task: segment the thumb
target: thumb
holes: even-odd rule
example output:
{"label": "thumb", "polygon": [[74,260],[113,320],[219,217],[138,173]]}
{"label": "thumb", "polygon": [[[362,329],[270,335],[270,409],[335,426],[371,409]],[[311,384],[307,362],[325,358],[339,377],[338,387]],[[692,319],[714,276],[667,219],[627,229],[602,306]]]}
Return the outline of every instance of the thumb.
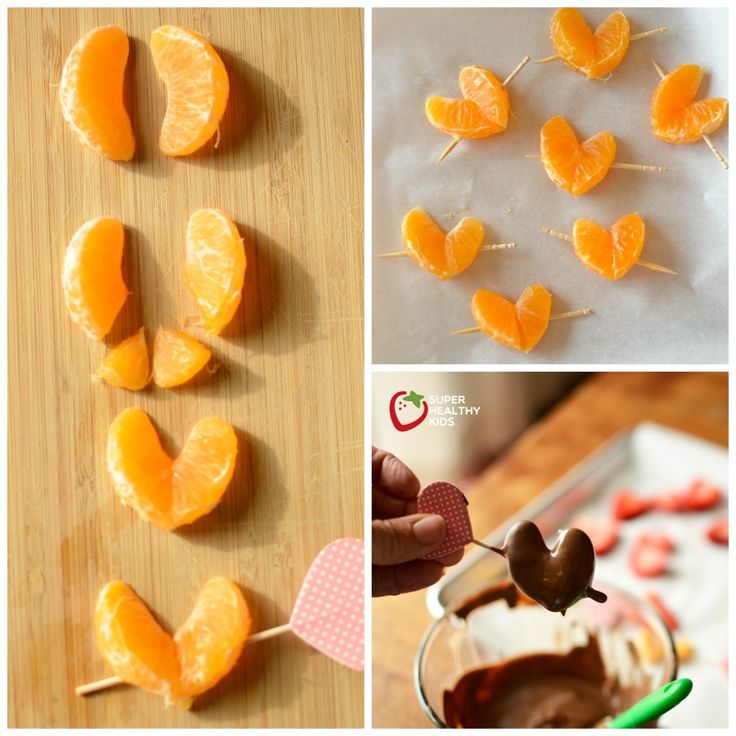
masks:
{"label": "thumb", "polygon": [[446,532],[445,519],[440,515],[415,514],[398,518],[383,520],[373,520],[372,525],[372,560],[374,565],[395,565],[414,560],[432,552],[440,546],[444,540]]}

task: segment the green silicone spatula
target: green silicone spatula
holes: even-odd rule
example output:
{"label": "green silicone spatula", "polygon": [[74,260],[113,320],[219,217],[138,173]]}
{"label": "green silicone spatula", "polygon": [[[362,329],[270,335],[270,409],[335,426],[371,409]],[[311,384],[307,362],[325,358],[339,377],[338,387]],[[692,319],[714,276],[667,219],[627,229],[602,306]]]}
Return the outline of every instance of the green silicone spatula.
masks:
{"label": "green silicone spatula", "polygon": [[673,708],[688,696],[692,689],[693,684],[691,680],[686,678],[682,678],[670,682],[647,696],[630,708],[617,716],[607,724],[607,728],[637,728],[659,717]]}

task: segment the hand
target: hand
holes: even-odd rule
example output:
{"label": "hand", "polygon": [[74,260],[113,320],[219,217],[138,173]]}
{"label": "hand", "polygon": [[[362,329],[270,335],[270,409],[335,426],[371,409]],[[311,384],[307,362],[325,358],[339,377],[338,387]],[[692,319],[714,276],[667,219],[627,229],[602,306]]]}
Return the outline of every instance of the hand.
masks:
{"label": "hand", "polygon": [[444,573],[445,566],[454,565],[462,559],[462,550],[436,560],[425,560],[419,559],[438,548],[444,540],[446,532],[445,520],[438,515],[416,513],[417,508],[416,497],[420,489],[419,481],[412,471],[393,455],[373,447],[372,462],[372,570],[373,596],[394,595],[421,589],[438,581]]}

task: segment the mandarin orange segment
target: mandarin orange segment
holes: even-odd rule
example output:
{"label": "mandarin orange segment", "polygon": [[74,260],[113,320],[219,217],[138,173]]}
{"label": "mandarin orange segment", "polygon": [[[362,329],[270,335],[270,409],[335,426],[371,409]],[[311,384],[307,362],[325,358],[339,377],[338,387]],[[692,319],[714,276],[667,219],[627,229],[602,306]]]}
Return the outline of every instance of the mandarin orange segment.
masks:
{"label": "mandarin orange segment", "polygon": [[124,233],[122,224],[113,218],[101,217],[87,222],[74,234],[66,249],[63,270],[62,283],[65,305],[72,319],[92,339],[101,339],[109,332],[128,295],[121,268],[124,244]]}
{"label": "mandarin orange segment", "polygon": [[153,352],[153,380],[159,387],[170,388],[184,384],[196,375],[209,362],[211,355],[210,350],[188,334],[180,330],[160,328],[155,338]]}
{"label": "mandarin orange segment", "polygon": [[246,265],[246,258],[243,242],[234,224],[224,212],[218,209],[200,209],[192,214],[187,225],[186,246],[185,281],[197,301],[205,328],[213,334],[219,334],[231,320],[240,304]]}
{"label": "mandarin orange segment", "polygon": [[124,79],[129,47],[128,38],[122,30],[114,26],[105,26],[94,29],[81,38],[69,53],[63,68],[59,92],[62,114],[72,129],[83,143],[101,155],[112,160],[129,161],[134,155],[135,143],[130,120],[124,105]]}
{"label": "mandarin orange segment", "polygon": [[215,417],[199,420],[191,431],[179,456],[174,460],[163,450],[157,433],[150,419],[141,409],[134,407],[125,410],[115,418],[108,432],[107,463],[116,493],[124,504],[132,507],[145,519],[164,529],[170,530],[192,522],[211,511],[221,499],[232,478],[237,452],[237,439],[231,424]]}
{"label": "mandarin orange segment", "polygon": [[651,123],[654,134],[659,138],[668,142],[678,144],[699,142],[702,136],[710,134],[720,127],[726,120],[728,108],[728,100],[721,98],[712,98],[701,100],[694,100],[702,80],[702,68],[695,64],[684,64],[673,70],[660,81],[653,94],[651,110]]}
{"label": "mandarin orange segment", "polygon": [[237,586],[225,578],[217,577],[209,580],[197,597],[193,610],[183,625],[177,630],[174,639],[181,668],[181,689],[189,696],[194,697],[211,688],[233,668],[240,655],[251,628],[251,618],[245,599]]}
{"label": "mandarin orange segment", "polygon": [[447,235],[421,208],[417,207],[405,215],[402,225],[402,238],[408,253],[423,269],[444,280],[454,277],[466,269],[473,263],[482,244],[484,235],[482,223],[474,218],[465,217]]}
{"label": "mandarin orange segment", "polygon": [[568,65],[590,78],[598,78],[610,72],[620,64],[627,51],[630,38],[630,24],[625,15],[619,10],[611,14],[600,24],[594,34],[578,10],[573,8],[564,8],[556,11],[552,18],[550,27],[552,41],[559,56]]}
{"label": "mandarin orange segment", "polygon": [[542,285],[536,284],[526,288],[515,304],[495,293],[482,289],[476,291],[473,297],[471,307],[474,318],[479,328],[487,335],[503,345],[526,353],[534,348],[546,331],[550,319],[552,296]]}
{"label": "mandarin orange segment", "polygon": [[636,213],[630,213],[619,219],[613,226],[610,233],[594,222],[583,219],[576,220],[573,229],[574,248],[577,256],[589,269],[609,279],[614,280],[621,278],[638,262],[644,245],[645,233],[644,220]]}
{"label": "mandarin orange segment", "polygon": [[603,180],[615,158],[616,144],[614,136],[609,131],[603,131],[580,143],[568,122],[562,116],[556,116],[546,121],[542,128],[540,137],[541,159],[549,178],[559,187],[576,196],[583,195]]}
{"label": "mandarin orange segment", "polygon": [[135,335],[126,339],[110,351],[97,369],[97,375],[110,385],[135,391],[145,388],[151,378],[149,357],[143,327]]}
{"label": "mandarin orange segment", "polygon": [[221,59],[210,43],[199,34],[176,26],[166,25],[158,28],[152,33],[151,48],[158,75],[166,87],[167,95],[167,107],[159,138],[160,150],[168,156],[181,156],[191,154],[205,144],[217,131],[226,107],[229,93],[229,82],[227,72]]}

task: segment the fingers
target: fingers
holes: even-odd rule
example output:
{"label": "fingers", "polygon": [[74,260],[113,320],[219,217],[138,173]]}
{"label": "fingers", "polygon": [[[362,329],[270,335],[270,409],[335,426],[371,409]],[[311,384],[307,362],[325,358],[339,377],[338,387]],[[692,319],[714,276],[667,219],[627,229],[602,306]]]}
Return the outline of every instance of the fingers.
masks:
{"label": "fingers", "polygon": [[420,484],[418,478],[404,463],[393,455],[373,447],[372,454],[372,483],[374,487],[378,487],[390,494],[406,499],[415,498],[420,489]]}
{"label": "fingers", "polygon": [[465,551],[461,549],[449,554],[439,558],[434,559],[441,564],[446,567],[452,566],[458,563],[462,560]]}
{"label": "fingers", "polygon": [[431,585],[440,580],[444,572],[443,566],[435,561],[417,560],[389,567],[372,566],[372,595],[375,597],[405,593],[422,589]]}
{"label": "fingers", "polygon": [[372,521],[372,530],[373,564],[381,566],[396,565],[420,558],[438,548],[444,540],[446,531],[445,521],[442,516],[416,514],[393,519]]}

